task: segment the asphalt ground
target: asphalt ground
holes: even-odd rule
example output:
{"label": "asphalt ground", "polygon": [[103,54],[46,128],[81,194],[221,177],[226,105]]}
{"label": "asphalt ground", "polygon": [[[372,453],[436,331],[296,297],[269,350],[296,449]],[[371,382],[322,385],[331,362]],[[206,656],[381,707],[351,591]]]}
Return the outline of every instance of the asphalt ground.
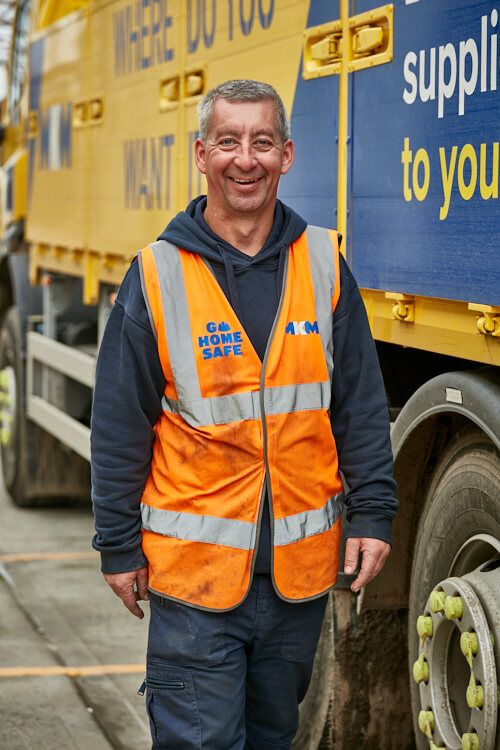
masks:
{"label": "asphalt ground", "polygon": [[90,504],[51,508],[22,509],[13,506],[5,491],[0,491],[0,715],[0,749],[8,750],[146,750],[151,744],[143,698],[136,693],[143,680],[148,618],[147,604],[141,603],[147,616],[141,621],[132,616],[108,587],[99,571],[99,556],[90,547],[93,524]]}

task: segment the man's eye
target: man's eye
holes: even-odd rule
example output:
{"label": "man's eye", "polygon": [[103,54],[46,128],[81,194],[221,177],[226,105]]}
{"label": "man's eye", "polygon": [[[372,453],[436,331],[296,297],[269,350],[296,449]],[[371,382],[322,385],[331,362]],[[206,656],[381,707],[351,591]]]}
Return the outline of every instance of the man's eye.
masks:
{"label": "man's eye", "polygon": [[271,148],[273,144],[272,143],[272,142],[266,139],[260,139],[256,141],[256,146],[260,148]]}
{"label": "man's eye", "polygon": [[234,145],[235,142],[234,139],[228,137],[226,138],[221,139],[220,144],[220,145],[225,146],[230,146]]}

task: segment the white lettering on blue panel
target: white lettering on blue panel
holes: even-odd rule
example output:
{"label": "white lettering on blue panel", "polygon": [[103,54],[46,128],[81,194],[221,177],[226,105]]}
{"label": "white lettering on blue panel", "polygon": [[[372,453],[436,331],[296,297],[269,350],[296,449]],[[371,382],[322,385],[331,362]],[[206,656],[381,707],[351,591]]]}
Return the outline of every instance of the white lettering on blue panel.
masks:
{"label": "white lettering on blue panel", "polygon": [[[459,116],[465,116],[467,99],[477,93],[484,93],[497,90],[498,49],[498,28],[499,14],[496,8],[489,14],[481,15],[481,24],[466,31],[475,35],[456,43],[449,42],[427,49],[408,51],[403,61],[403,74],[405,85],[402,96],[405,104],[412,105],[420,98],[420,102],[437,101],[437,117],[441,119],[457,110]],[[453,109],[449,104],[447,110],[445,104],[456,97]],[[429,84],[424,83],[428,78]]]}

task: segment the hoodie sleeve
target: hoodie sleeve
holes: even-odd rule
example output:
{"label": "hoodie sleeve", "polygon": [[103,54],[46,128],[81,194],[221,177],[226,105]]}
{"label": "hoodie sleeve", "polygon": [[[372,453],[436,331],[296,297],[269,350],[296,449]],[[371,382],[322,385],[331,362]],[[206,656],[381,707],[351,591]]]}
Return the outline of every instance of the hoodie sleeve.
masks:
{"label": "hoodie sleeve", "polygon": [[133,262],[123,281],[108,320],[98,356],[91,422],[91,453],[92,497],[95,519],[96,531],[92,546],[101,553],[102,572],[112,573],[132,571],[147,564],[141,548],[141,524],[140,501],[149,471],[154,433],[153,428],[161,412],[161,400],[164,388],[164,377],[159,359],[155,338],[150,325],[141,287],[137,261]]}
{"label": "hoodie sleeve", "polygon": [[390,440],[388,407],[376,349],[370,330],[363,302],[357,285],[345,261],[341,255],[341,293],[333,319],[334,372],[333,377],[331,418],[332,430],[336,441],[340,468],[349,487],[346,497],[348,526],[345,537],[372,537],[391,543],[391,523],[397,509],[396,486],[392,473],[392,454]]}

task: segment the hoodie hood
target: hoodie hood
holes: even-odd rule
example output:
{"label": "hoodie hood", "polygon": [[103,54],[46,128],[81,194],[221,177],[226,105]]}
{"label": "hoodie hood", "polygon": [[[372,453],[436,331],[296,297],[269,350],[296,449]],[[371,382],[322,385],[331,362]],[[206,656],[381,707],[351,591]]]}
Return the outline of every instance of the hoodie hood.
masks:
{"label": "hoodie hood", "polygon": [[[277,199],[272,229],[264,245],[255,256],[249,256],[236,248],[214,233],[207,224],[203,215],[207,202],[206,196],[199,196],[190,203],[185,211],[178,213],[169,223],[158,239],[165,240],[183,249],[200,255],[208,261],[223,290],[240,320],[245,324],[245,299],[242,305],[242,294],[249,283],[258,291],[258,286],[265,277],[273,276],[276,293],[279,299],[286,256],[289,246],[303,233],[307,224],[300,216]],[[246,280],[250,275],[253,281]]]}
{"label": "hoodie hood", "polygon": [[306,227],[306,222],[295,212],[277,199],[273,227],[263,247],[255,256],[248,256],[221,238],[212,231],[206,222],[203,215],[207,202],[206,196],[198,196],[188,205],[185,211],[180,212],[171,220],[158,239],[165,240],[188,251],[194,252],[217,264],[223,262],[223,252],[228,252],[236,266],[262,263],[278,254],[283,244],[287,247],[301,235]]}

